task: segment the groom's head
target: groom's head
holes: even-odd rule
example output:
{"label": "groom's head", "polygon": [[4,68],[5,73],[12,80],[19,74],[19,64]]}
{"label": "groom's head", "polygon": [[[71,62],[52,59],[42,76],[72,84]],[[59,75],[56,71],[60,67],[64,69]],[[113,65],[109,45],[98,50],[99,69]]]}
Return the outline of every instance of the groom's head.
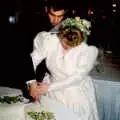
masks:
{"label": "groom's head", "polygon": [[61,22],[64,18],[67,11],[65,6],[63,2],[62,1],[62,0],[61,1],[55,0],[51,0],[49,4],[48,2],[48,16],[50,21],[53,26],[54,26]]}

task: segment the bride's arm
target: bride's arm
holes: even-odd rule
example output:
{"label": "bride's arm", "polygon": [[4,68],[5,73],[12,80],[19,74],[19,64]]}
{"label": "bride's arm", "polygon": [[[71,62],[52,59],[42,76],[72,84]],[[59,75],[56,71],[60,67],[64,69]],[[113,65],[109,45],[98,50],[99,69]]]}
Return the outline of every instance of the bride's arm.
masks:
{"label": "bride's arm", "polygon": [[46,39],[45,35],[47,35],[46,32],[41,32],[39,33],[38,33],[34,40],[33,48],[33,52],[31,54],[32,59],[34,67],[34,70],[36,70],[37,65],[45,58],[47,57],[47,51],[45,46],[47,45],[45,45],[46,43],[45,37]]}
{"label": "bride's arm", "polygon": [[[37,34],[34,40],[33,47],[33,52],[30,54],[31,56],[34,68],[34,71],[36,71],[36,68],[39,63],[45,58],[46,58],[47,54],[46,45],[45,46],[46,42],[46,38],[48,38],[46,36],[50,33],[45,32],[41,32]],[[30,84],[34,82],[36,82],[36,80],[34,79],[32,80],[26,81],[26,84]]]}
{"label": "bride's arm", "polygon": [[58,90],[56,89],[61,89],[61,88],[63,89],[69,87],[69,85],[75,86],[73,85],[75,84],[79,84],[79,86],[81,82],[82,83],[84,79],[84,77],[88,75],[90,71],[93,67],[97,57],[98,53],[98,49],[95,47],[90,47],[86,53],[84,55],[80,56],[80,60],[78,60],[76,71],[76,72],[71,75],[66,77],[66,79],[58,81],[57,83],[53,83],[51,84],[49,89],[47,90],[49,91]]}

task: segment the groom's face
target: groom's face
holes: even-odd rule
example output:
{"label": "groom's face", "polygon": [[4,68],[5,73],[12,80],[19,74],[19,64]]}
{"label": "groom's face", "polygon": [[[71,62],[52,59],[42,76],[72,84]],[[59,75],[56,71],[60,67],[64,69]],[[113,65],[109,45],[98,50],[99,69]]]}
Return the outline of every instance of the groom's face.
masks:
{"label": "groom's face", "polygon": [[64,17],[65,13],[65,12],[64,8],[63,10],[53,11],[55,10],[51,8],[48,14],[49,19],[52,25],[54,26],[61,22]]}

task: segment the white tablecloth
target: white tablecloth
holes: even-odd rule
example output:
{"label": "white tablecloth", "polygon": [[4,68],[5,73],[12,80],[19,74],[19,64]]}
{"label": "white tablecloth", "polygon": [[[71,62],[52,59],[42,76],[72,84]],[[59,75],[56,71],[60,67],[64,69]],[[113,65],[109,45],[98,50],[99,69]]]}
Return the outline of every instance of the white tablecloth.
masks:
{"label": "white tablecloth", "polygon": [[73,111],[69,109],[64,107],[64,106],[56,101],[49,98],[45,96],[44,96],[41,98],[45,100],[42,101],[41,99],[41,103],[45,105],[47,107],[48,107],[49,110],[56,114],[56,120],[82,120],[79,118],[78,117],[75,113],[71,112]]}
{"label": "white tablecloth", "polygon": [[96,91],[97,103],[100,116],[101,119],[99,120],[120,120],[120,82],[106,81],[100,80],[96,79],[98,80],[94,80]]}
{"label": "white tablecloth", "polygon": [[92,76],[94,80],[96,91],[96,93],[98,108],[101,120],[120,120],[120,70],[118,65],[114,64],[108,62],[108,63],[104,65],[104,72],[102,73],[98,73],[94,71],[92,74]]}
{"label": "white tablecloth", "polygon": [[91,75],[94,80],[96,91],[97,103],[100,116],[101,119],[99,120],[120,120],[120,65],[115,63],[119,63],[117,62],[118,60],[120,64],[120,60],[117,56],[117,59],[113,59],[112,55],[111,57],[109,57],[105,56],[104,59],[103,63],[104,65],[103,64],[104,72],[102,73],[100,73],[94,70]]}

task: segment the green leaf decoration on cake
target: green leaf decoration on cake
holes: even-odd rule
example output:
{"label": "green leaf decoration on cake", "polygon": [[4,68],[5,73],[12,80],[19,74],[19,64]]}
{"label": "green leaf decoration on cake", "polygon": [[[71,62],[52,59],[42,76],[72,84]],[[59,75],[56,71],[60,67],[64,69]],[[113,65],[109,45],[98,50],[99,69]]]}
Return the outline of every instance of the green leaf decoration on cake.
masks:
{"label": "green leaf decoration on cake", "polygon": [[45,111],[40,112],[36,112],[30,111],[32,112],[28,112],[28,115],[34,120],[55,120],[55,115],[51,112],[47,112],[49,111],[45,112]]}
{"label": "green leaf decoration on cake", "polygon": [[1,96],[0,99],[0,103],[6,103],[10,104],[14,103],[21,102],[20,97],[21,96]]}

